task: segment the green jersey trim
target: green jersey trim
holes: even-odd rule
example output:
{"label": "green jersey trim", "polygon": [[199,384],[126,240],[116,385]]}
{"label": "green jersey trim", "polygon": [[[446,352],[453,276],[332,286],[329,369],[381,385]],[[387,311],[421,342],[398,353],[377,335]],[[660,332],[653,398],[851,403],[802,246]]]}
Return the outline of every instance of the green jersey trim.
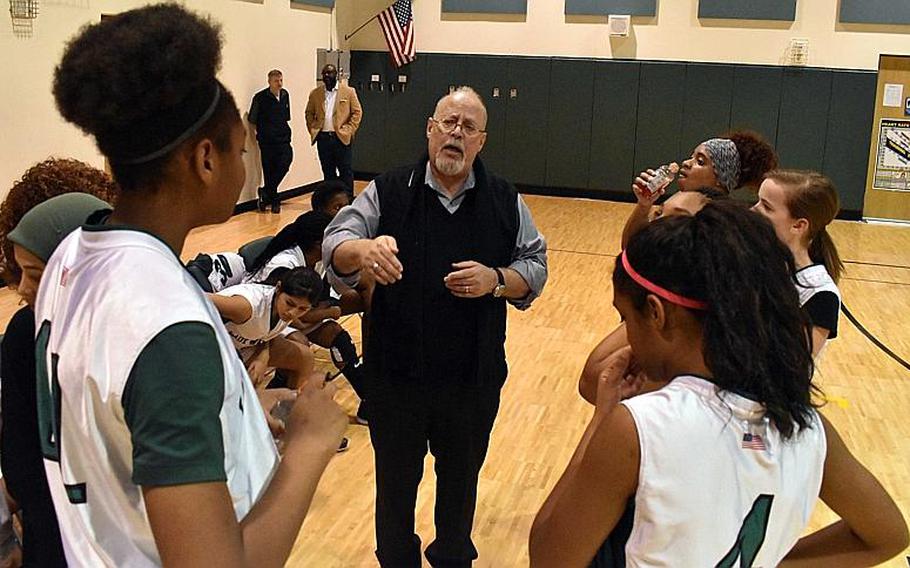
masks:
{"label": "green jersey trim", "polygon": [[122,403],[133,446],[133,463],[132,482],[138,485],[174,485],[228,480],[223,466],[225,458],[220,412],[224,401],[224,370],[214,329],[210,325],[199,322],[181,322],[164,329],[143,349],[132,368],[123,391]]}

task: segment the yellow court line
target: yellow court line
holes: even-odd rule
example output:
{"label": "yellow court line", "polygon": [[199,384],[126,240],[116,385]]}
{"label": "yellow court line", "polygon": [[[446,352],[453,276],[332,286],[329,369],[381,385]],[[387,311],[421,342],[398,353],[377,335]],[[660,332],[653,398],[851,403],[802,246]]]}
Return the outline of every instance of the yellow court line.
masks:
{"label": "yellow court line", "polygon": [[834,403],[842,409],[847,409],[850,403],[846,398],[835,396],[826,396],[826,401],[830,403]]}

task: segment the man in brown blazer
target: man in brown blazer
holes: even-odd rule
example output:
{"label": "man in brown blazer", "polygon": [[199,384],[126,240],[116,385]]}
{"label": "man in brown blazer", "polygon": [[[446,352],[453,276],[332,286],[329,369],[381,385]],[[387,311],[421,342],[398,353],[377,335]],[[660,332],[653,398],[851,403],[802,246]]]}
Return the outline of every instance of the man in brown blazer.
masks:
{"label": "man in brown blazer", "polygon": [[337,82],[337,69],[329,63],[321,70],[323,84],[310,92],[305,112],[306,122],[312,141],[316,145],[325,180],[339,179],[345,183],[353,195],[352,149],[351,145],[362,116],[362,108],[354,88]]}

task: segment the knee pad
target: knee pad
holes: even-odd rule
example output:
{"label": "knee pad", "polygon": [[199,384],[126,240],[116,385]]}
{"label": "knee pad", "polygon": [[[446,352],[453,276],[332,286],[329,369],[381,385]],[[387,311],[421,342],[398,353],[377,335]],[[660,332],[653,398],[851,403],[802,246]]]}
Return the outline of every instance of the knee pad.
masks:
{"label": "knee pad", "polygon": [[357,365],[359,359],[351,337],[347,331],[342,330],[336,337],[330,348],[330,354],[334,364],[339,368],[347,366],[353,367]]}

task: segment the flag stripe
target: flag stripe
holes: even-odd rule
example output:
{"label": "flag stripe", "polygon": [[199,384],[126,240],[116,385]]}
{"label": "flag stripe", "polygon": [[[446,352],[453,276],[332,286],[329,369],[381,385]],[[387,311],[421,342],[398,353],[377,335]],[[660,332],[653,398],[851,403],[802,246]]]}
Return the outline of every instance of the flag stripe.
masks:
{"label": "flag stripe", "polygon": [[761,436],[756,434],[745,433],[743,437],[741,445],[743,449],[760,450],[766,450],[766,446]]}
{"label": "flag stripe", "polygon": [[397,0],[394,4],[381,12],[378,17],[391,57],[396,67],[400,67],[412,61],[416,58],[412,12],[410,0]]}
{"label": "flag stripe", "polygon": [[387,16],[386,12],[382,12],[379,17],[382,30],[389,48],[391,54],[397,65],[398,65],[397,59],[395,57],[397,50],[394,41],[394,36],[387,20]]}
{"label": "flag stripe", "polygon": [[397,21],[394,16],[385,11],[381,15],[383,27],[391,54],[397,66],[403,65],[402,56],[403,51],[401,37],[397,28]]}
{"label": "flag stripe", "polygon": [[400,48],[403,40],[403,37],[400,29],[397,24],[397,20],[394,15],[386,13],[385,15],[388,27],[395,41],[397,47]]}
{"label": "flag stripe", "polygon": [[409,24],[407,30],[407,44],[406,53],[412,57],[415,55],[414,50],[414,42],[413,25]]}

